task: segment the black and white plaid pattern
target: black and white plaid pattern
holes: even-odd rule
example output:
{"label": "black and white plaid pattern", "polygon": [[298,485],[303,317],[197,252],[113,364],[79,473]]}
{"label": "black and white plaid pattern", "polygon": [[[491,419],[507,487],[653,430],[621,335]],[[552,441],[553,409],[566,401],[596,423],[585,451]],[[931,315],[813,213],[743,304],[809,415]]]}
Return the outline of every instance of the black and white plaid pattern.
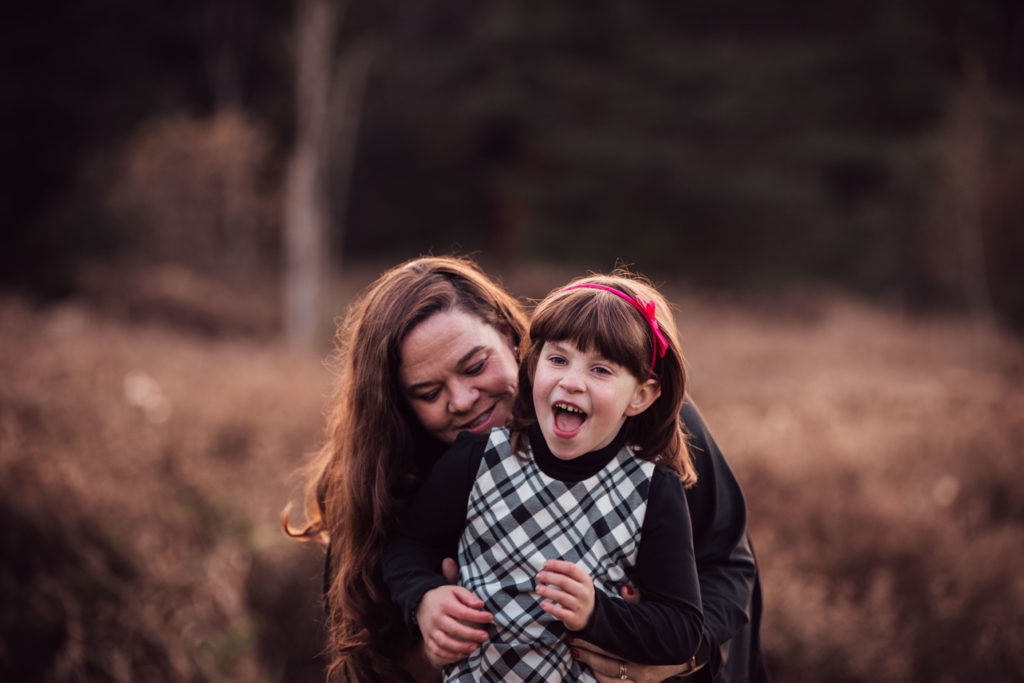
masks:
{"label": "black and white plaid pattern", "polygon": [[580,482],[568,483],[550,478],[539,469],[530,454],[512,454],[507,429],[493,430],[467,505],[467,523],[458,548],[462,584],[482,599],[495,617],[490,639],[469,657],[446,669],[446,681],[595,681],[587,669],[574,660],[564,640],[565,626],[540,608],[541,598],[533,592],[537,575],[546,559],[561,559],[575,563],[591,574],[596,589],[616,598],[635,562],[654,465],[637,459],[624,447],[600,472]]}

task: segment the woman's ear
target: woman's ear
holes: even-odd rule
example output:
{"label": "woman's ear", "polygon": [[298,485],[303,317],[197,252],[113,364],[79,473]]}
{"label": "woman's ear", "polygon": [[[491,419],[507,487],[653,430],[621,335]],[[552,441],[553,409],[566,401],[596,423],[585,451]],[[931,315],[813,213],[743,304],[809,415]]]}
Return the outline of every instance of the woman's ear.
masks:
{"label": "woman's ear", "polygon": [[652,378],[647,380],[640,384],[634,392],[633,396],[625,412],[625,416],[634,416],[643,412],[653,404],[661,396],[661,388],[659,383]]}

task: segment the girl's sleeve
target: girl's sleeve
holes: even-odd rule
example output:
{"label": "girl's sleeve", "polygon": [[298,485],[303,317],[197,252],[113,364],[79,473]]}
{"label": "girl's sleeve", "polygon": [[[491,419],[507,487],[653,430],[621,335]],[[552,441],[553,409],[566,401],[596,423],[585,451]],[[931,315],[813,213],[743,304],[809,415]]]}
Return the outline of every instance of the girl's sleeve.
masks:
{"label": "girl's sleeve", "polygon": [[596,592],[594,614],[586,627],[577,635],[629,661],[647,664],[680,664],[690,659],[699,647],[703,629],[700,593],[691,535],[690,518],[681,482],[672,472],[658,466],[652,479],[637,560],[631,579],[641,592],[640,604],[631,604],[619,597],[612,597]]}
{"label": "girl's sleeve", "polygon": [[455,556],[460,536],[465,524],[467,500],[481,460],[486,439],[473,434],[463,434],[439,460],[416,494],[401,527],[385,548],[382,558],[383,575],[393,600],[399,607],[408,624],[417,632],[413,620],[415,612],[424,593],[446,583],[441,571],[442,558]]}

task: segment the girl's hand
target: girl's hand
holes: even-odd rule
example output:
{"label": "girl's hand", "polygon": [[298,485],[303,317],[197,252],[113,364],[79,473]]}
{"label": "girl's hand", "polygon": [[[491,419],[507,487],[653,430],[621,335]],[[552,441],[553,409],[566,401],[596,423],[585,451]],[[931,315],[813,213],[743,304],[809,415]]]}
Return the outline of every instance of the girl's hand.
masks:
{"label": "girl's hand", "polygon": [[[692,672],[690,664],[660,666],[656,665],[644,665],[627,662],[589,642],[578,638],[567,638],[566,642],[573,648],[573,657],[588,666],[599,683],[612,683],[616,681],[627,680],[636,683],[657,683],[675,675]],[[625,679],[622,678],[623,666],[625,670]]]}
{"label": "girl's hand", "polygon": [[470,591],[463,587],[447,585],[435,588],[425,593],[416,611],[416,617],[424,642],[424,650],[432,665],[439,667],[461,660],[477,648],[478,644],[488,639],[487,632],[471,625],[490,623],[493,619],[492,613],[482,610],[484,603]]}
{"label": "girl's hand", "polygon": [[561,560],[547,560],[538,574],[536,592],[545,599],[541,603],[541,608],[564,623],[569,630],[578,631],[585,627],[594,611],[595,597],[592,579],[584,570],[572,563]]}

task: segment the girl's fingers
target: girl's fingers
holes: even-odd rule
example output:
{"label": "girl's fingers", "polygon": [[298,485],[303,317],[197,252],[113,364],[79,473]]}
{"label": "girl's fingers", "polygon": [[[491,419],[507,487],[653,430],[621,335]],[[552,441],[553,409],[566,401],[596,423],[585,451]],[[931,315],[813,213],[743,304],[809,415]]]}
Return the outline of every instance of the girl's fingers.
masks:
{"label": "girl's fingers", "polygon": [[580,601],[577,596],[554,585],[550,584],[544,585],[542,584],[535,587],[536,592],[543,597],[560,604],[570,609],[578,609],[580,605]]}
{"label": "girl's fingers", "polygon": [[553,602],[550,600],[543,600],[540,604],[543,610],[563,622],[567,619],[572,619],[574,613],[561,604]]}
{"label": "girl's fingers", "polygon": [[481,609],[485,603],[470,591],[462,587],[451,587],[455,600],[446,602],[444,606],[445,615],[460,621],[482,624],[493,622],[493,614]]}
{"label": "girl's fingers", "polygon": [[470,641],[483,642],[487,640],[489,636],[487,632],[483,630],[473,628],[456,619],[446,618],[439,626],[441,631],[451,638],[460,641]]}
{"label": "girl's fingers", "polygon": [[453,595],[463,604],[475,610],[478,610],[484,606],[484,602],[472,592],[465,588],[460,586],[454,586]]}
{"label": "girl's fingers", "polygon": [[540,583],[555,587],[567,593],[578,595],[585,589],[585,583],[563,574],[547,571],[541,571],[536,578]]}
{"label": "girl's fingers", "polygon": [[543,570],[564,575],[578,582],[584,582],[590,577],[585,571],[574,563],[563,560],[549,559],[544,562]]}
{"label": "girl's fingers", "polygon": [[438,625],[438,628],[430,633],[430,638],[437,646],[441,650],[456,654],[460,657],[472,652],[477,648],[478,643],[486,641],[488,637],[488,633],[469,628],[457,621],[447,619]]}
{"label": "girl's fingers", "polygon": [[463,642],[448,638],[442,631],[437,636],[429,638],[424,641],[425,646],[431,659],[441,660],[445,663],[452,663],[460,660],[464,658],[476,648],[475,644]]}

